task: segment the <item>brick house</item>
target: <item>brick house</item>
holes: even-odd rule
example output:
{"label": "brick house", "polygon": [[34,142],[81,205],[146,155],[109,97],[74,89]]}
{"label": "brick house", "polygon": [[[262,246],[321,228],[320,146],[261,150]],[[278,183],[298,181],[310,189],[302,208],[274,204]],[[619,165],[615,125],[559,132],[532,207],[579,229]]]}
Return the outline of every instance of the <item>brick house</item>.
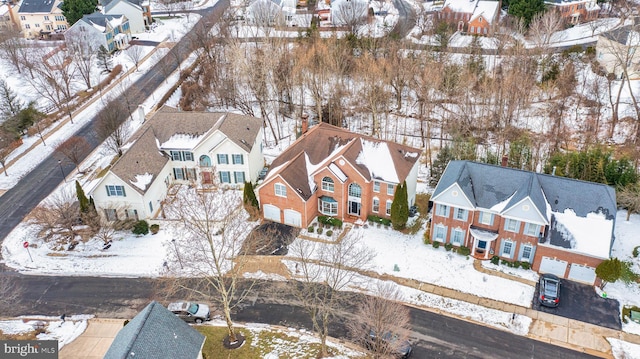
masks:
{"label": "brick house", "polygon": [[129,219],[145,219],[152,218],[161,213],[161,206],[168,193],[168,189],[173,183],[190,184],[204,189],[208,186],[219,184],[224,188],[243,188],[245,181],[255,182],[264,164],[262,149],[262,120],[254,117],[227,113],[195,112],[180,111],[165,105],[133,135],[134,141],[106,173],[96,181],[91,182],[90,187],[86,192],[93,197],[98,212],[108,220]]}
{"label": "brick house", "polygon": [[597,18],[601,9],[596,0],[552,0],[548,1],[545,1],[545,4],[554,8],[559,12],[564,21],[574,25],[579,23],[593,20]]}
{"label": "brick house", "polygon": [[473,0],[446,0],[441,11],[437,14],[439,19],[448,23],[457,25],[457,30],[463,32],[470,34],[483,35],[489,35],[493,33],[499,20],[501,1]]}
{"label": "brick house", "polygon": [[464,161],[451,161],[447,166],[431,198],[434,208],[430,230],[431,240],[470,248],[472,256],[479,259],[491,259],[494,255],[508,261],[528,262],[536,272],[556,274],[560,277],[591,284],[596,281],[595,268],[604,260],[610,257],[616,213],[616,196],[613,188],[603,184],[581,181],[487,164]]}
{"label": "brick house", "polygon": [[415,199],[420,150],[395,143],[353,133],[344,129],[321,123],[306,131],[306,123],[303,118],[303,135],[274,160],[264,181],[257,189],[264,219],[299,227],[306,227],[319,215],[333,216],[347,222],[366,221],[368,214],[388,218],[396,187],[406,180],[409,205],[414,205]]}

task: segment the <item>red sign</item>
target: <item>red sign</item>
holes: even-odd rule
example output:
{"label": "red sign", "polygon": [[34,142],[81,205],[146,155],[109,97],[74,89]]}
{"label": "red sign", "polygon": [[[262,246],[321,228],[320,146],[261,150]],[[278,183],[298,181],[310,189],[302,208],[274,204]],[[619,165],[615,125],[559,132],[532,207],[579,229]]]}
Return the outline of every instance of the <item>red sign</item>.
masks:
{"label": "red sign", "polygon": [[29,244],[29,242],[25,241],[23,244],[24,249],[25,248],[28,248]]}

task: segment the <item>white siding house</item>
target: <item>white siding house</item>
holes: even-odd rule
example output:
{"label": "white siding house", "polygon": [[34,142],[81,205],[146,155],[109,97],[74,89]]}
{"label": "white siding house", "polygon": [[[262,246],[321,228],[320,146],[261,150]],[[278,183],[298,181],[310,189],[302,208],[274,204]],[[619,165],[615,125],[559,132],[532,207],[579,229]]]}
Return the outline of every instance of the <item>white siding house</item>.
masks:
{"label": "white siding house", "polygon": [[202,188],[218,184],[225,188],[241,188],[246,181],[255,182],[264,164],[262,153],[262,120],[252,117],[226,113],[184,112],[165,106],[159,111],[134,135],[135,141],[109,171],[86,192],[93,198],[99,212],[110,220],[130,218],[145,219],[154,217],[162,213],[162,204],[167,195],[168,188],[174,183],[192,184]]}
{"label": "white siding house", "polygon": [[111,15],[125,15],[129,20],[130,29],[132,34],[143,33],[148,28],[152,21],[150,13],[149,2],[147,1],[140,1],[133,0],[129,1],[125,0],[112,0],[104,6],[103,10],[104,14]]}

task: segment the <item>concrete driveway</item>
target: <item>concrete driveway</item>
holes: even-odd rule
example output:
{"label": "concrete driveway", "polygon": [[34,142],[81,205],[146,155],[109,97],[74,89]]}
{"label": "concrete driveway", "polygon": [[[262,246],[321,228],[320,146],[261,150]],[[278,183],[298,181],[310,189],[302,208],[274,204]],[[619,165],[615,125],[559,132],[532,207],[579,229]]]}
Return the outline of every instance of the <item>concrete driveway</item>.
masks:
{"label": "concrete driveway", "polygon": [[532,308],[539,311],[556,315],[592,324],[612,329],[621,330],[621,324],[619,302],[616,300],[603,298],[596,294],[595,290],[592,286],[562,279],[562,283],[560,299],[560,305],[556,308],[550,308],[541,306],[538,301],[539,289],[539,284],[537,284],[533,299]]}
{"label": "concrete driveway", "polygon": [[99,359],[103,358],[120,329],[123,329],[124,320],[120,319],[111,319],[95,318],[89,320],[87,328],[84,333],[69,344],[64,346],[59,353],[59,359]]}

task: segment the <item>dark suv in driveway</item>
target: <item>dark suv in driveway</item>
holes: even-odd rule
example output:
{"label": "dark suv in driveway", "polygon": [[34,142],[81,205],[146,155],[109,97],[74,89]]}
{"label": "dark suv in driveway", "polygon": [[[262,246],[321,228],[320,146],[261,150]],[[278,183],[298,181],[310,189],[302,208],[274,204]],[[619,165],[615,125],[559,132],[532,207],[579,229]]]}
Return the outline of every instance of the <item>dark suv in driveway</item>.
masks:
{"label": "dark suv in driveway", "polygon": [[560,297],[560,292],[561,284],[560,280],[557,276],[550,274],[542,274],[539,280],[539,296],[538,298],[541,305],[549,307],[556,307],[559,305]]}

